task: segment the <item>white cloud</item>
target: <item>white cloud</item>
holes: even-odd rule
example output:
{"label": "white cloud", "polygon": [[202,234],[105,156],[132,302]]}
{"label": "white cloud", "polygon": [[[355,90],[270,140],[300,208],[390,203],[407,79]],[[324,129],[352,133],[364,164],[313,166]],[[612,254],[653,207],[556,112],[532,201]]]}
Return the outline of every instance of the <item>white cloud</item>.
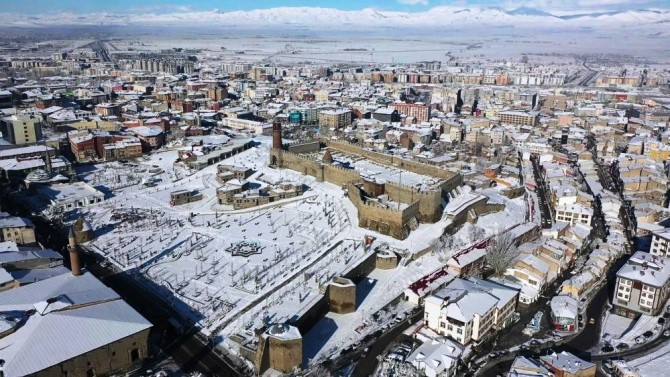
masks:
{"label": "white cloud", "polygon": [[187,6],[167,4],[157,5],[135,6],[128,9],[132,12],[141,13],[171,13],[190,12],[194,11],[194,8]]}
{"label": "white cloud", "polygon": [[505,8],[510,9],[521,7],[525,7],[550,11],[579,11],[598,12],[616,10],[634,9],[657,5],[667,7],[667,3],[662,0],[575,0],[571,1],[559,0],[508,0],[504,2]]}
{"label": "white cloud", "polygon": [[429,4],[429,0],[397,0],[398,3],[408,5],[423,5],[425,6]]}

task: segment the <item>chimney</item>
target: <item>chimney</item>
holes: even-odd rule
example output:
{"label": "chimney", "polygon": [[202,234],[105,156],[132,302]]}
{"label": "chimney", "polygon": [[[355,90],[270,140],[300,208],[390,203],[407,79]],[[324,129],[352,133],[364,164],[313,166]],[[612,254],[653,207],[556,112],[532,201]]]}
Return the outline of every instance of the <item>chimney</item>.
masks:
{"label": "chimney", "polygon": [[81,275],[81,271],[79,255],[76,239],[74,232],[73,227],[70,227],[68,238],[68,245],[70,260],[72,275],[77,276]]}

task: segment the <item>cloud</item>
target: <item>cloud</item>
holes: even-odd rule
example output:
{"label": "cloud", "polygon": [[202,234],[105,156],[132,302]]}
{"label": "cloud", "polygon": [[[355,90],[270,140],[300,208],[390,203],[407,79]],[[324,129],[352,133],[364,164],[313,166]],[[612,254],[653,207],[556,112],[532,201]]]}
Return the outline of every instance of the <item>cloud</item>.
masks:
{"label": "cloud", "polygon": [[643,7],[658,5],[663,7],[667,7],[667,3],[663,0],[575,0],[571,1],[559,0],[509,0],[504,3],[505,8],[510,9],[521,7],[525,7],[550,11],[589,11],[596,12],[601,11],[620,10],[635,9]]}
{"label": "cloud", "polygon": [[408,5],[421,5],[426,6],[429,4],[429,0],[397,0],[398,3]]}
{"label": "cloud", "polygon": [[175,13],[190,12],[196,10],[189,6],[167,4],[161,5],[155,5],[139,6],[135,6],[128,9],[134,13]]}

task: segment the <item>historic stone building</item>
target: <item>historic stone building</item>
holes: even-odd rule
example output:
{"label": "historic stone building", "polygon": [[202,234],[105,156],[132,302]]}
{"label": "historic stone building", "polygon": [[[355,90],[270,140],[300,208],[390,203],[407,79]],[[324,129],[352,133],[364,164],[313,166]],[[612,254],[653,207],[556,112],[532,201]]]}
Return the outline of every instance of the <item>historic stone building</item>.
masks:
{"label": "historic stone building", "polygon": [[[400,239],[405,239],[420,222],[431,223],[438,221],[443,213],[443,203],[449,200],[448,193],[462,183],[462,176],[458,173],[430,165],[403,159],[399,157],[371,151],[350,143],[329,140],[284,146],[281,140],[281,125],[276,123],[273,127],[273,144],[270,154],[270,165],[291,169],[306,175],[314,176],[318,181],[329,182],[347,189],[349,198],[358,210],[360,226]],[[436,178],[437,182],[426,188],[418,188],[393,182],[379,182],[363,179],[357,170],[344,168],[333,164],[332,150],[363,157],[378,164]],[[313,154],[320,152],[323,147],[327,148],[322,160],[317,160]]]}

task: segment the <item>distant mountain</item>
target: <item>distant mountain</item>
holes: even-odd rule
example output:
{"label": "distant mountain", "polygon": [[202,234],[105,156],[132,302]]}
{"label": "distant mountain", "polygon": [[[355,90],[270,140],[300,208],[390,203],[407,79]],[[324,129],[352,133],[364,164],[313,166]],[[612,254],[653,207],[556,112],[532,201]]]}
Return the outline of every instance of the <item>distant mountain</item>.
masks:
{"label": "distant mountain", "polygon": [[615,12],[562,14],[558,16],[538,9],[524,7],[508,10],[496,7],[464,7],[442,6],[421,12],[403,12],[366,9],[355,11],[346,11],[329,8],[307,7],[283,7],[245,11],[224,12],[220,10],[161,14],[155,13],[141,13],[123,14],[103,13],[75,14],[71,13],[28,15],[0,13],[0,24],[11,27],[28,27],[82,25],[127,25],[157,27],[161,26],[202,27],[241,27],[262,28],[271,27],[275,29],[285,26],[299,26],[317,29],[335,29],[344,24],[347,28],[364,29],[383,28],[451,29],[481,27],[523,28],[592,30],[643,29],[649,32],[661,31],[662,25],[670,21],[670,10],[638,10]]}

